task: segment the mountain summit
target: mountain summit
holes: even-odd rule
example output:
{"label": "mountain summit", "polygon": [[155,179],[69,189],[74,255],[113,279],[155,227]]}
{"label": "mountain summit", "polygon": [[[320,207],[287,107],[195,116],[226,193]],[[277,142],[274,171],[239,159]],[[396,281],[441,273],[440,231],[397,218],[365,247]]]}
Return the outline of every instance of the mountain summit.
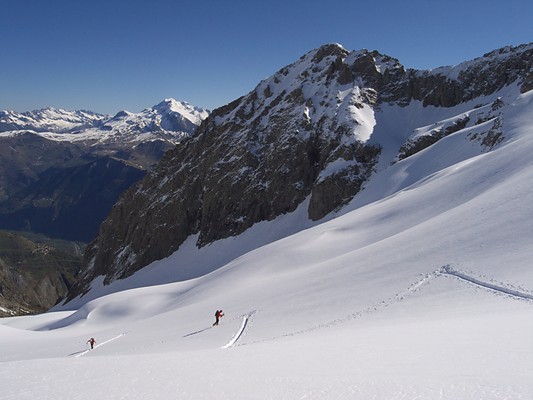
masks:
{"label": "mountain summit", "polygon": [[253,91],[229,104],[214,111],[200,126],[195,136],[181,142],[135,187],[124,194],[100,229],[99,235],[86,252],[84,277],[71,293],[70,298],[86,292],[90,282],[100,275],[105,275],[105,283],[128,276],[154,261],[169,256],[188,238],[194,236],[199,247],[242,233],[259,221],[269,221],[305,206],[309,221],[318,221],[339,211],[353,200],[376,173],[454,133],[468,131],[465,147],[475,146],[475,151],[481,154],[498,146],[507,134],[503,109],[519,95],[531,89],[533,44],[504,48],[457,66],[420,71],[405,68],[395,59],[375,51],[364,50],[349,52],[339,45],[331,44],[313,50],[258,84]]}
{"label": "mountain summit", "polygon": [[200,107],[196,107],[184,101],[179,101],[169,98],[156,105],[151,109],[162,114],[163,115],[175,114],[179,114],[182,118],[189,121],[195,125],[199,125],[203,119],[204,119],[209,115],[209,111]]}

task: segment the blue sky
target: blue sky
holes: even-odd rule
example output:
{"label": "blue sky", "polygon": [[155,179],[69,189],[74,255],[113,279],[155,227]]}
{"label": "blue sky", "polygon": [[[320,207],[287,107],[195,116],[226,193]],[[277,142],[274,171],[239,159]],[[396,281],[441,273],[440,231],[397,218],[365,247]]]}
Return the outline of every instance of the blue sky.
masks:
{"label": "blue sky", "polygon": [[83,109],[112,114],[124,109],[134,112],[150,107],[169,97],[211,109],[225,104],[252,90],[259,82],[307,52],[326,43],[341,43],[347,50],[375,49],[396,58],[406,67],[424,69],[457,64],[506,45],[516,45],[533,41],[533,2],[529,0],[461,0],[366,1],[332,0],[207,0],[184,1],[178,0],[0,0],[0,109],[24,111],[50,106],[72,110]]}

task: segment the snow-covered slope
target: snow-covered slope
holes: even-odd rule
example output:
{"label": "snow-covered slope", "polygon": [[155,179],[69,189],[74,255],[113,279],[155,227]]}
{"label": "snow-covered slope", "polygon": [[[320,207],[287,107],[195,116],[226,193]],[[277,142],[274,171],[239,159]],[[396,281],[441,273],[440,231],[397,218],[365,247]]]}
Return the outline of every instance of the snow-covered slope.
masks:
{"label": "snow-covered slope", "polygon": [[[440,139],[437,143],[378,172],[359,195],[334,220],[302,224],[305,205],[270,222],[260,222],[243,234],[197,249],[193,237],[169,258],[158,261],[129,278],[104,287],[96,280],[88,297],[41,316],[0,319],[2,399],[173,398],[216,399],[370,399],[532,399],[533,271],[530,264],[533,257],[533,91],[529,91],[508,101],[500,116],[505,126],[505,137],[493,148],[481,146],[474,136],[476,127],[467,126]],[[405,137],[431,131],[420,117]],[[465,107],[431,120],[444,122],[473,108]],[[225,312],[220,326],[211,327],[217,308]],[[85,342],[93,336],[98,347],[87,352]],[[286,237],[261,247],[277,237]]]}

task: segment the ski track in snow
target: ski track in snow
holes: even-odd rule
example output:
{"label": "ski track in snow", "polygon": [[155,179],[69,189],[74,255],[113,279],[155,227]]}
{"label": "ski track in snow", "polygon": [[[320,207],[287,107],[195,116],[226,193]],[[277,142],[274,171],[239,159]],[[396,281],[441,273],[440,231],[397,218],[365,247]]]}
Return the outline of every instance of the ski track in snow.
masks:
{"label": "ski track in snow", "polygon": [[[108,340],[101,343],[95,345],[93,351],[94,350],[99,347],[107,344],[110,342],[115,340],[125,335],[127,333],[122,333]],[[80,357],[88,353],[93,350],[89,349],[78,353],[71,354],[75,357]]]}
{"label": "ski track in snow", "polygon": [[[453,277],[459,280],[483,289],[488,290],[493,293],[506,295],[509,298],[523,300],[533,304],[533,294],[507,287],[502,284],[497,285],[480,279],[454,269],[450,265],[446,265],[432,272],[425,275],[424,277],[410,285],[406,290],[398,293],[388,299],[342,318],[337,319],[311,327],[307,329],[284,334],[278,336],[255,341],[248,343],[237,344],[240,346],[270,341],[312,332],[324,328],[328,328],[378,311],[404,300],[420,290],[432,280],[441,277]],[[241,335],[238,331],[239,337],[232,343],[230,342],[223,348],[232,346]],[[246,324],[245,320],[242,327],[243,331]]]}
{"label": "ski track in snow", "polygon": [[[255,341],[248,343],[236,344],[244,335],[251,319],[251,318],[258,310],[253,310],[246,314],[241,316],[243,320],[239,329],[235,333],[228,343],[221,347],[224,349],[236,346],[240,346],[264,342],[309,333],[319,329],[328,328],[358,318],[371,314],[404,300],[420,290],[431,281],[440,277],[451,277],[474,286],[499,294],[504,294],[510,298],[527,301],[533,304],[533,294],[498,284],[490,283],[455,269],[447,265],[427,274],[404,290],[385,300],[349,315],[343,318],[338,318],[331,321],[314,326],[307,329],[284,334],[278,336]],[[93,348],[95,349],[119,338],[127,333],[122,333],[112,338],[99,344]],[[188,334],[182,337],[186,337],[202,333],[212,327],[208,327]],[[81,352],[71,354],[71,356],[78,357],[85,355],[92,350],[86,350]]]}
{"label": "ski track in snow", "polygon": [[235,344],[241,337],[245,331],[249,321],[251,317],[256,311],[255,310],[243,316],[243,320],[241,325],[238,331],[234,334],[232,338],[226,345],[222,346],[222,348],[228,348],[234,346]]}
{"label": "ski track in snow", "polygon": [[511,288],[506,287],[492,283],[483,281],[479,279],[459,271],[454,270],[450,265],[446,265],[439,270],[440,274],[447,276],[451,276],[474,285],[478,287],[510,296],[523,300],[527,300],[529,301],[533,300],[533,294]]}

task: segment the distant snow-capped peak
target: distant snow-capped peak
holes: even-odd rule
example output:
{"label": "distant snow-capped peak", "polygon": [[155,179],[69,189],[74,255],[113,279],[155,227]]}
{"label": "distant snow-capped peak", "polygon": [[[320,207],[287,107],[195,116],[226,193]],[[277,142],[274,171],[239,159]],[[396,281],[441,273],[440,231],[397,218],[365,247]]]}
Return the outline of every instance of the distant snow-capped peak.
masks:
{"label": "distant snow-capped peak", "polygon": [[143,141],[157,139],[164,135],[166,140],[176,142],[187,136],[191,135],[199,124],[209,115],[209,111],[205,109],[193,106],[186,102],[169,98],[150,108],[145,109],[138,113],[134,113],[123,110],[117,113],[116,115],[104,122],[101,129],[105,131],[107,135],[113,134],[118,135],[135,135],[131,140],[136,141]]}
{"label": "distant snow-capped peak", "polygon": [[186,102],[169,98],[154,106],[137,113],[130,112],[125,110],[119,112],[113,116],[101,114],[83,110],[73,111],[51,108],[47,108],[21,113],[17,113],[13,111],[0,111],[0,132],[33,131],[51,140],[71,141],[88,140],[95,140],[101,143],[111,139],[115,141],[136,142],[156,140],[160,139],[174,144],[183,138],[192,134],[203,119],[209,115],[209,110],[193,106]]}
{"label": "distant snow-capped peak", "polygon": [[187,102],[183,101],[178,101],[172,98],[168,98],[160,103],[152,107],[152,110],[157,111],[163,114],[170,113],[177,113],[186,118],[193,123],[197,125],[204,119],[209,115],[209,110],[202,108],[193,106]]}

